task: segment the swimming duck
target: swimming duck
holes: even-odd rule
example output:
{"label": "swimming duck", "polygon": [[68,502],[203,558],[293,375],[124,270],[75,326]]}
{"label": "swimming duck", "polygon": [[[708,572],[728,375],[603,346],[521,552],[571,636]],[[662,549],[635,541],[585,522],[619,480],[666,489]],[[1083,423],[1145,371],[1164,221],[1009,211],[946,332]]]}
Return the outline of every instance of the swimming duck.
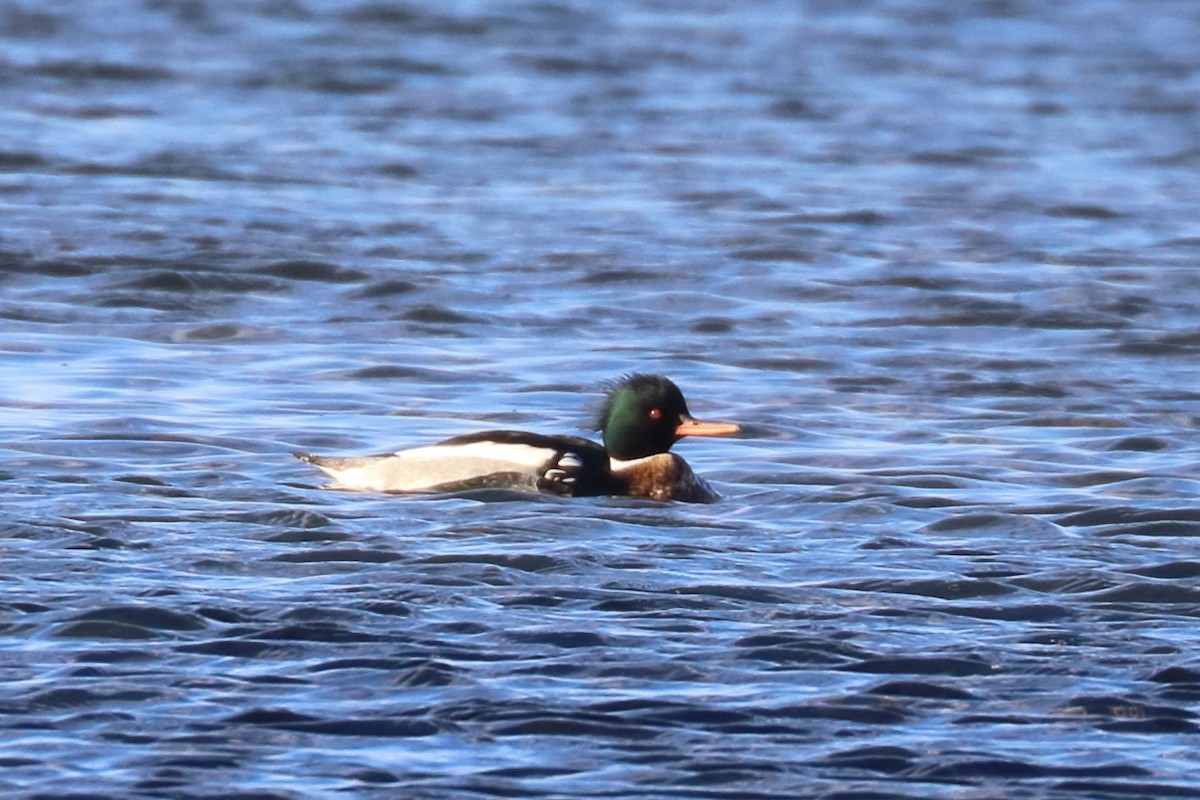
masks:
{"label": "swimming duck", "polygon": [[690,415],[683,394],[671,380],[659,375],[631,374],[612,384],[601,409],[598,427],[602,432],[603,445],[582,437],[550,435],[509,430],[494,430],[457,436],[435,444],[367,457],[332,457],[296,452],[295,457],[320,469],[335,480],[334,488],[391,493],[445,492],[487,488],[501,488],[546,492],[564,496],[592,496],[615,495],[693,502],[711,502],[717,495],[679,456],[669,451],[674,443],[684,436],[727,436],[740,431],[734,423],[701,422]]}

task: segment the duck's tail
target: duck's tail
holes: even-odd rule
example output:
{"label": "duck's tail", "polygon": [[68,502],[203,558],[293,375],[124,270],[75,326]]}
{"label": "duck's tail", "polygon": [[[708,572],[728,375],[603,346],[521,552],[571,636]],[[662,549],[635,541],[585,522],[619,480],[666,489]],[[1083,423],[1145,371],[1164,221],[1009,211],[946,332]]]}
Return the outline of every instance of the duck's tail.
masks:
{"label": "duck's tail", "polygon": [[343,469],[362,465],[372,460],[371,458],[353,458],[317,455],[301,451],[293,451],[293,456],[304,463],[312,465],[326,471]]}

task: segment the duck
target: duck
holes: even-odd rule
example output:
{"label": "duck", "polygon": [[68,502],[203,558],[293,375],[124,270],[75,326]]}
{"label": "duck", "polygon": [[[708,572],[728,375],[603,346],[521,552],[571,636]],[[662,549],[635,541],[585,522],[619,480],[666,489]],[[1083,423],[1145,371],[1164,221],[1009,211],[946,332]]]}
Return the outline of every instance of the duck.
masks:
{"label": "duck", "polygon": [[580,436],[543,434],[516,430],[491,430],[455,436],[436,443],[383,454],[357,457],[325,456],[299,451],[292,453],[297,459],[322,471],[335,482],[329,488],[394,494],[463,492],[484,489],[508,489],[572,497],[623,496],[664,501],[713,502],[718,496],[671,447],[683,437],[733,436],[741,430],[737,423],[705,422],[692,417],[679,386],[662,375],[632,373],[611,383],[606,393],[596,426],[602,436],[602,444]]}

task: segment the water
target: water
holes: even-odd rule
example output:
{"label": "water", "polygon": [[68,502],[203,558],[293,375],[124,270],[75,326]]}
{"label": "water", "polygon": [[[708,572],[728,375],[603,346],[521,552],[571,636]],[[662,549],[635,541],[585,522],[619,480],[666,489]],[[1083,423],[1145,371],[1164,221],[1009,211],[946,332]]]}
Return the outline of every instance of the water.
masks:
{"label": "water", "polygon": [[[1200,9],[1190,2],[790,2],[442,3],[9,0],[0,7],[0,459],[4,568],[0,583],[0,793],[15,797],[156,797],[1089,798],[1197,795],[1200,579],[1198,490]],[[372,452],[492,426],[585,433],[603,381],[630,370],[663,372],[681,384],[696,415],[742,422],[744,439],[683,442],[677,450],[724,495],[714,506],[498,496],[397,498],[330,492],[289,451]]]}

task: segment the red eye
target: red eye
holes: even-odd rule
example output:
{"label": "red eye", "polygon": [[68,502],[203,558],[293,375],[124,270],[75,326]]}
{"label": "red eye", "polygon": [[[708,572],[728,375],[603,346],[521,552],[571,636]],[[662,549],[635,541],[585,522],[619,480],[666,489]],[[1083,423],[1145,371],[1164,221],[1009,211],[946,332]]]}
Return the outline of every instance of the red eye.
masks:
{"label": "red eye", "polygon": [[661,409],[656,407],[651,409],[648,413],[649,418],[652,420],[657,421],[662,418],[662,414]]}

